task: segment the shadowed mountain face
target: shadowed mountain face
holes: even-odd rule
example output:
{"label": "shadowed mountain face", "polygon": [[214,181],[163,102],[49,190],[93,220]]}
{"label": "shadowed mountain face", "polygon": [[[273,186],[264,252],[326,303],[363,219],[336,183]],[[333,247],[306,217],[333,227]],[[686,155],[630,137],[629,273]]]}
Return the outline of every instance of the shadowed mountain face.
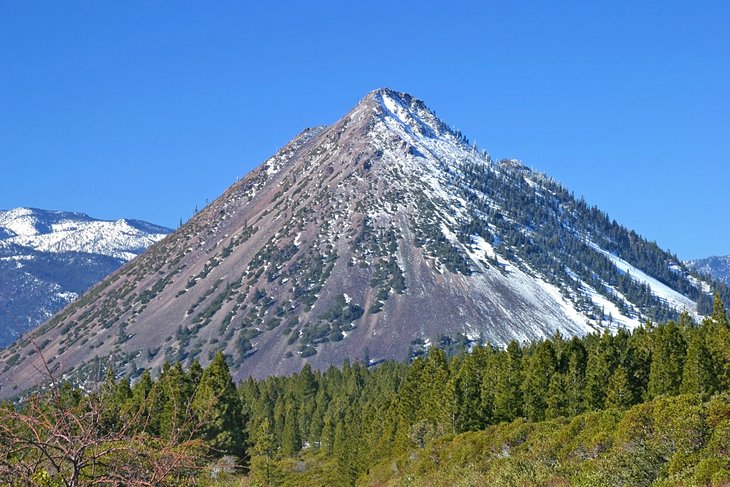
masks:
{"label": "shadowed mountain face", "polygon": [[[33,335],[54,370],[93,380],[108,360],[130,375],[160,367],[164,361],[200,359],[205,365],[219,348],[225,351],[237,379],[291,373],[307,362],[320,368],[349,359],[404,359],[436,343],[488,341],[502,346],[512,339],[531,340],[555,334],[580,335],[604,328],[633,327],[646,318],[664,319],[684,310],[696,316],[711,307],[711,283],[703,283],[676,259],[573,196],[553,180],[514,161],[495,162],[441,122],[420,100],[385,88],[371,93],[335,125],[305,130],[269,160],[235,184],[181,228],[86,293]],[[29,363],[40,360],[27,339],[3,353],[0,395],[32,385],[39,380]]]}
{"label": "shadowed mountain face", "polygon": [[9,345],[23,333],[36,327],[103,278],[172,231],[166,228],[135,220],[102,221],[81,213],[23,208],[0,212],[0,348]]}

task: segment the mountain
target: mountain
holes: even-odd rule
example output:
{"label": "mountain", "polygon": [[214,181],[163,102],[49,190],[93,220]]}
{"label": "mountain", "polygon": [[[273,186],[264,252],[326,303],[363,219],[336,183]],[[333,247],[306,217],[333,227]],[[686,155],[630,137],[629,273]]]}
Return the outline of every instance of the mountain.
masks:
{"label": "mountain", "polygon": [[143,251],[147,247],[172,231],[169,229],[136,220],[101,221],[80,213],[23,208],[0,212],[0,347],[7,346],[23,333],[31,330],[68,304],[94,284]]}
{"label": "mountain", "polygon": [[100,283],[28,337],[1,354],[0,394],[7,395],[41,380],[29,362],[38,364],[33,338],[54,371],[94,380],[108,362],[121,373],[138,374],[144,369],[158,370],[166,360],[209,362],[216,350],[225,351],[236,379],[291,373],[309,362],[316,369],[358,358],[372,363],[422,354],[431,344],[457,348],[478,340],[503,345],[512,340],[532,340],[556,334],[580,335],[605,329],[632,328],[647,319],[664,320],[685,311],[696,318],[712,309],[712,292],[730,293],[689,270],[680,260],[614,221],[549,178],[512,159],[496,162],[438,119],[424,103],[404,93],[381,88],[369,94],[335,125],[307,129],[169,236]]}
{"label": "mountain", "polygon": [[685,262],[687,266],[696,270],[696,271],[709,276],[730,286],[730,255],[728,256],[715,256],[702,259],[692,260]]}

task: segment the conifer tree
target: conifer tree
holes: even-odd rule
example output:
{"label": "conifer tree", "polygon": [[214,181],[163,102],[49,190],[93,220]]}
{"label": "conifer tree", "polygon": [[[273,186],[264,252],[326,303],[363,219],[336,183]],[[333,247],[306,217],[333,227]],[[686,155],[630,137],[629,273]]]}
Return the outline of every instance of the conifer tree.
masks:
{"label": "conifer tree", "polygon": [[155,401],[154,384],[149,371],[145,370],[132,388],[129,408],[127,408],[130,412],[130,417],[137,418],[138,426],[138,430],[154,435],[159,434],[159,419],[154,406]]}
{"label": "conifer tree", "polygon": [[547,396],[547,408],[545,414],[545,419],[550,419],[568,415],[570,397],[568,393],[568,380],[565,374],[558,372],[552,375],[549,386]]}
{"label": "conifer tree", "polygon": [[277,485],[280,481],[280,477],[281,473],[278,467],[277,457],[278,455],[272,429],[268,417],[263,420],[252,436],[252,446],[250,451],[251,465],[251,479],[256,483],[263,486]]}
{"label": "conifer tree", "polygon": [[725,306],[721,298],[719,292],[714,295],[712,319],[718,325],[727,327],[730,326],[727,316]]}
{"label": "conifer tree", "polygon": [[275,437],[280,447],[282,438],[285,426],[285,419],[286,411],[285,402],[281,396],[277,396],[273,398],[273,407],[272,411],[273,421],[272,423]]}
{"label": "conifer tree", "polygon": [[162,390],[162,404],[160,420],[160,434],[164,437],[169,437],[182,433],[182,427],[188,432],[193,426],[190,420],[191,414],[191,406],[194,390],[189,377],[182,368],[180,361],[171,366],[167,367],[157,382],[156,387]]}
{"label": "conifer tree", "polygon": [[294,403],[290,402],[286,408],[284,427],[281,442],[281,448],[282,454],[286,457],[290,457],[298,453],[302,447],[302,441],[299,429],[297,410]]}
{"label": "conifer tree", "polygon": [[647,324],[634,330],[628,340],[626,356],[624,367],[626,368],[633,395],[633,403],[637,403],[643,401],[647,396],[647,392],[651,359],[651,339],[649,331],[653,325]]}
{"label": "conifer tree", "polygon": [[586,367],[586,374],[584,394],[585,406],[587,410],[599,410],[604,408],[606,395],[606,380],[610,378],[618,363],[618,354],[614,347],[614,343],[612,335],[607,330],[593,343],[588,352],[588,359]]}
{"label": "conifer tree", "polygon": [[194,390],[198,385],[203,374],[203,369],[200,363],[196,357],[192,362],[188,371],[188,375],[190,382]]}
{"label": "conifer tree", "polygon": [[518,343],[513,340],[508,346],[506,352],[500,352],[495,358],[494,406],[494,417],[496,421],[511,421],[522,414],[522,396],[521,392],[522,372],[521,366],[522,358],[522,351]]}
{"label": "conifer tree", "polygon": [[567,355],[567,363],[565,375],[566,402],[566,406],[565,414],[572,416],[579,414],[584,410],[585,371],[587,362],[587,353],[581,341],[577,338],[573,338],[569,343],[564,355]]}
{"label": "conifer tree", "polygon": [[540,421],[544,419],[546,410],[548,405],[547,402],[551,378],[555,371],[557,363],[556,357],[551,342],[546,340],[539,343],[533,353],[523,360],[523,371],[522,392],[525,415],[532,421]]}
{"label": "conifer tree", "polygon": [[355,439],[348,430],[347,426],[351,422],[347,420],[339,420],[336,425],[334,431],[333,446],[333,450],[332,454],[337,463],[337,473],[342,485],[350,485],[354,484],[356,473],[353,463],[353,447]]}
{"label": "conifer tree", "polygon": [[652,399],[662,395],[675,395],[679,393],[679,388],[682,381],[684,360],[686,356],[686,343],[679,328],[676,323],[671,321],[656,328],[652,334],[652,359],[650,368],[648,390],[648,397]]}
{"label": "conifer tree", "polygon": [[606,407],[611,408],[625,409],[631,406],[633,401],[633,395],[626,370],[621,364],[615,370],[611,376],[607,386],[606,399],[605,403]]}
{"label": "conifer tree", "polygon": [[709,352],[705,344],[704,328],[692,328],[688,330],[690,334],[689,341],[687,348],[687,355],[683,371],[682,382],[680,388],[680,393],[685,394],[710,394],[714,393],[717,387],[716,377],[713,370],[713,363]]}
{"label": "conifer tree", "polygon": [[[399,400],[398,404],[399,410],[399,415],[403,420],[404,423],[409,425],[415,422],[421,405],[422,372],[425,366],[425,360],[420,357],[413,361],[409,367],[403,383],[399,391]],[[401,428],[400,430],[405,436],[405,431]]]}
{"label": "conifer tree", "polygon": [[472,431],[480,429],[485,426],[486,420],[483,415],[481,396],[481,378],[475,365],[473,356],[470,354],[465,356],[457,373],[453,376],[449,385],[454,399],[454,425],[456,432]]}
{"label": "conifer tree", "polygon": [[244,459],[246,450],[246,439],[244,433],[244,419],[242,415],[242,408],[227,365],[222,353],[218,352],[203,373],[194,398],[192,407],[201,423],[201,436],[211,446],[212,452],[215,456],[232,455]]}
{"label": "conifer tree", "polygon": [[436,348],[430,348],[421,377],[423,391],[421,395],[421,407],[419,413],[420,417],[427,420],[438,429],[447,432],[453,431],[452,414],[452,393],[447,386],[449,379],[449,368],[444,350]]}
{"label": "conifer tree", "polygon": [[338,423],[338,420],[334,412],[334,408],[330,407],[325,415],[323,422],[322,435],[321,433],[320,448],[328,455],[333,455],[335,439],[336,427]]}
{"label": "conifer tree", "polygon": [[106,432],[113,431],[119,428],[122,420],[119,412],[123,407],[126,398],[122,398],[118,397],[118,388],[114,374],[113,366],[110,362],[106,370],[105,379],[99,390],[100,402],[103,406],[100,415],[100,427]]}
{"label": "conifer tree", "polygon": [[712,360],[713,366],[713,374],[716,378],[716,386],[723,390],[730,389],[730,323],[728,320],[724,305],[719,295],[715,294],[713,312],[709,318],[704,320],[701,327],[704,331],[707,338],[706,343],[707,348]]}

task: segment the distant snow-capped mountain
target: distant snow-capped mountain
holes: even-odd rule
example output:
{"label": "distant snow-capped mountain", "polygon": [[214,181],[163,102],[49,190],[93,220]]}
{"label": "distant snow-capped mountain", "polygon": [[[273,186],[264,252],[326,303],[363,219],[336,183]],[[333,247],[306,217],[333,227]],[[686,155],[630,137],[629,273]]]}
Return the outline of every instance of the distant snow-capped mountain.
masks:
{"label": "distant snow-capped mountain", "polygon": [[114,221],[99,220],[82,213],[21,208],[0,212],[0,245],[15,245],[33,249],[37,251],[54,253],[73,252],[81,252],[108,256],[128,261],[165,235],[171,232],[170,229],[138,220],[121,219]]}
{"label": "distant snow-capped mountain", "polygon": [[730,286],[730,255],[725,256],[714,256],[702,259],[692,260],[686,262],[687,265],[695,269],[699,272],[711,276],[715,279],[721,281]]}
{"label": "distant snow-capped mountain", "polygon": [[136,220],[103,221],[82,213],[24,208],[0,211],[0,347],[9,345],[21,334],[35,327],[107,275],[172,231],[167,228]]}

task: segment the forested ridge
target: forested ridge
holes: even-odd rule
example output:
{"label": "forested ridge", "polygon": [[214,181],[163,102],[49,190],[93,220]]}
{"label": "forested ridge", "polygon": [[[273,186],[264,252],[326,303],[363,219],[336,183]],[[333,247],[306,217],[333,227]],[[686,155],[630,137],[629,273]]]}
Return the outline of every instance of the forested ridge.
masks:
{"label": "forested ridge", "polygon": [[[0,430],[0,485],[148,485],[142,482],[156,471],[155,485],[518,485],[728,485],[730,476],[730,325],[722,301],[716,296],[712,315],[697,325],[685,314],[676,322],[648,324],[635,330],[567,338],[559,336],[532,344],[510,343],[506,350],[484,345],[450,354],[436,347],[410,363],[386,362],[371,368],[357,361],[318,372],[307,366],[294,376],[244,381],[234,388],[224,355],[218,354],[205,370],[195,361],[187,371],[179,364],[167,364],[156,381],[146,372],[131,385],[128,378],[116,379],[111,369],[97,391],[87,394],[64,384],[2,408]],[[68,423],[65,444],[88,442],[93,446],[68,449],[59,455],[52,422]],[[112,473],[126,469],[141,483],[114,480]]]}

